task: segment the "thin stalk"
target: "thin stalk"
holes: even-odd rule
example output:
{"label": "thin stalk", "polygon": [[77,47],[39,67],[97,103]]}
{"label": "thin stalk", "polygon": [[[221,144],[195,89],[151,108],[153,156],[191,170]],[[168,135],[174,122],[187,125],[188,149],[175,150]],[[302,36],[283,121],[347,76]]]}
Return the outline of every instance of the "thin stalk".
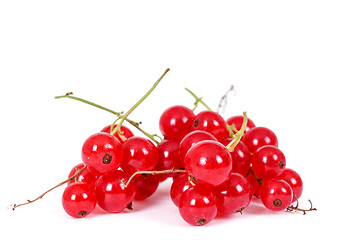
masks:
{"label": "thin stalk", "polygon": [[312,211],[317,211],[317,208],[314,208],[312,203],[310,199],[308,200],[310,204],[310,208],[309,209],[305,209],[299,208],[299,202],[297,196],[295,195],[296,202],[296,206],[292,205],[288,206],[286,210],[288,212],[296,211],[294,212],[303,212],[303,215],[306,215],[307,212]]}
{"label": "thin stalk", "polygon": [[71,181],[80,175],[86,168],[86,166],[82,168],[77,170],[74,175],[73,175],[64,181],[58,184],[45,192],[36,198],[37,199],[31,200],[27,200],[27,202],[19,204],[13,204],[12,206],[12,210],[14,210],[19,207],[22,206],[29,204],[41,199],[42,198],[48,193],[53,190],[65,184],[66,183]]}
{"label": "thin stalk", "polygon": [[119,112],[117,112],[107,108],[100,105],[84,99],[78,97],[72,96],[72,95],[68,93],[69,94],[58,96],[56,96],[55,99],[65,98],[69,98],[75,100],[85,103],[98,108],[104,110],[113,114],[119,117],[121,116],[121,113]]}
{"label": "thin stalk", "polygon": [[210,111],[212,111],[212,109],[201,99],[203,98],[199,98],[197,95],[187,88],[184,89],[189,92],[196,100],[195,104],[194,102],[195,108],[192,110],[196,110],[194,109],[196,108],[198,103],[200,102],[204,107]]}
{"label": "thin stalk", "polygon": [[[108,108],[104,107],[100,105],[84,99],[82,98],[76,97],[69,94],[65,94],[67,95],[56,96],[55,99],[66,98],[67,98],[79,101],[98,108],[104,110],[117,116],[118,117],[122,117],[121,112],[117,112]],[[160,142],[158,141],[154,138],[155,134],[150,134],[141,128],[140,129],[139,123],[127,118],[125,120],[132,125],[142,133],[150,139],[157,144]]]}
{"label": "thin stalk", "polygon": [[234,136],[234,139],[225,147],[231,152],[233,152],[235,147],[239,143],[241,139],[244,134],[245,129],[247,124],[247,116],[246,112],[243,112],[243,121],[242,125],[240,129]]}
{"label": "thin stalk", "polygon": [[165,71],[162,75],[154,84],[145,94],[136,104],[132,107],[122,116],[120,121],[116,128],[111,132],[111,134],[115,134],[120,128],[122,124],[125,120],[130,114],[130,113],[138,107],[151,93],[157,86],[166,74],[170,69],[169,68],[165,70]]}
{"label": "thin stalk", "polygon": [[225,110],[227,104],[228,96],[231,91],[235,91],[234,88],[234,87],[235,86],[231,85],[230,89],[223,95],[218,105],[217,109],[217,113],[220,113],[220,109],[224,110],[222,111],[224,114]]}
{"label": "thin stalk", "polygon": [[[159,141],[158,141],[154,138],[158,135],[154,134],[150,134],[141,128],[139,127],[139,123],[131,120],[127,118],[125,120],[135,127],[137,129],[146,136],[150,139],[157,144],[159,144]],[[162,140],[159,136],[160,141]]]}
{"label": "thin stalk", "polygon": [[132,174],[132,175],[128,180],[125,185],[125,187],[127,187],[131,181],[136,175],[143,174],[154,175],[159,174],[176,173],[183,173],[187,171],[183,169],[170,169],[168,170],[151,171],[138,171]]}

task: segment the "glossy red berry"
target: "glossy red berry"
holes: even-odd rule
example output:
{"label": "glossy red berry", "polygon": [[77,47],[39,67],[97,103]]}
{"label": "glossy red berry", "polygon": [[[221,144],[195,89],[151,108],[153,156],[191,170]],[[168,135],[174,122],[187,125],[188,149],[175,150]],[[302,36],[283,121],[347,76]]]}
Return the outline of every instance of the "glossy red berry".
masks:
{"label": "glossy red berry", "polygon": [[293,196],[292,203],[296,201],[296,197],[297,198],[299,199],[302,194],[303,188],[303,183],[301,178],[297,172],[291,169],[287,168],[283,170],[283,171],[277,178],[285,181],[289,184],[293,191]]}
{"label": "glossy red berry", "polygon": [[217,139],[211,134],[205,131],[200,130],[196,130],[192,132],[191,132],[184,137],[180,143],[180,160],[184,163],[185,156],[190,148],[197,143],[202,141],[205,140],[212,140],[217,141]]}
{"label": "glossy red berry", "polygon": [[122,162],[122,148],[121,144],[117,138],[107,133],[100,132],[92,135],[86,139],[83,145],[82,150],[82,158],[83,162],[87,167],[91,171],[101,174],[107,173],[115,170],[119,168]]}
{"label": "glossy red berry", "polygon": [[265,207],[273,211],[280,211],[284,210],[291,204],[293,197],[293,193],[291,188],[289,184],[283,180],[270,180],[264,182],[260,189],[260,198]]}
{"label": "glossy red berry", "polygon": [[195,115],[192,110],[184,106],[177,105],[167,108],[162,114],[160,118],[159,125],[160,130],[163,135],[167,138],[176,139],[180,141],[185,135],[191,131],[192,121]]}
{"label": "glossy red berry", "polygon": [[122,170],[118,170],[108,174],[102,175],[98,180],[96,184],[96,196],[98,201],[98,205],[103,209],[108,212],[113,213],[118,213],[123,211],[133,200],[136,194],[136,190],[134,182],[132,181],[126,186],[130,174]]}
{"label": "glossy red berry", "polygon": [[[123,138],[127,139],[133,136],[135,136],[134,135],[130,129],[125,126],[121,125],[120,130],[123,133],[121,134]],[[100,131],[103,132],[110,133],[111,127],[111,125],[109,125],[107,126]],[[125,142],[119,135],[117,131],[114,135],[121,143],[123,143]],[[117,127],[117,123],[114,127],[115,128]]]}
{"label": "glossy red berry", "polygon": [[[240,141],[231,153],[232,159],[232,172],[241,174],[241,175],[245,176],[249,171],[251,163],[251,157],[250,152],[248,148],[244,143]],[[226,138],[221,142],[226,146],[232,141],[232,138]]]}
{"label": "glossy red berry", "polygon": [[279,175],[284,171],[286,164],[286,160],[284,155],[281,150],[274,146],[267,145],[257,149],[254,153],[251,160],[253,172],[262,180],[269,179],[275,177]]}
{"label": "glossy red berry", "polygon": [[82,182],[75,182],[68,185],[64,191],[62,198],[63,207],[67,214],[75,218],[81,218],[86,216],[93,211],[96,205],[97,200],[94,189],[86,183]]}
{"label": "glossy red berry", "polygon": [[223,183],[216,188],[216,192],[217,208],[219,213],[226,214],[232,214],[240,212],[248,206],[250,202],[252,197],[252,193],[250,184],[247,179],[243,176],[237,173],[232,173],[228,179]]}
{"label": "glossy red berry", "polygon": [[129,166],[133,167],[138,171],[142,171],[153,170],[157,164],[159,159],[158,149],[151,141],[147,139],[142,137],[135,136],[128,139],[123,145],[123,161],[122,168],[125,169]]}
{"label": "glossy red berry", "polygon": [[[244,117],[241,115],[235,115],[237,116],[233,116],[227,119],[226,121],[228,125],[235,125],[233,126],[237,129],[232,131],[235,133],[234,134],[241,129],[241,125],[242,127]],[[249,131],[251,128],[255,127],[255,125],[251,119],[247,118],[247,124],[245,128],[245,133]]]}
{"label": "glossy red berry", "polygon": [[245,143],[249,149],[250,152],[253,153],[259,148],[266,145],[272,145],[277,147],[278,145],[278,141],[276,135],[270,129],[263,127],[253,127],[242,137],[241,141]]}
{"label": "glossy red berry", "polygon": [[207,224],[212,221],[215,217],[217,213],[216,201],[214,193],[210,190],[206,188],[196,187],[196,186],[189,189],[183,193],[180,199],[179,207],[179,211],[182,218],[188,223],[195,226],[201,226]]}
{"label": "glossy red berry", "polygon": [[158,175],[147,175],[137,174],[132,180],[135,184],[136,189],[135,200],[143,200],[149,197],[155,193],[158,187],[159,183]]}
{"label": "glossy red berry", "polygon": [[192,187],[192,186],[188,179],[188,174],[186,173],[181,173],[175,178],[174,179],[170,189],[170,195],[173,203],[178,207],[180,202],[180,198],[183,192],[184,192],[190,188]]}
{"label": "glossy red berry", "polygon": [[[164,139],[157,146],[159,154],[159,160],[155,169],[160,171],[162,170],[179,169],[184,167],[184,165],[180,159],[180,143],[178,140],[174,139]],[[164,174],[158,175],[159,180],[162,181],[169,177],[174,177],[178,174],[174,173],[170,173],[168,174]]]}
{"label": "glossy red berry", "polygon": [[231,172],[232,168],[232,160],[230,152],[226,149],[224,145],[216,141],[210,140],[205,140],[198,143],[191,147],[186,155],[185,160],[185,168],[190,175],[194,177],[197,181],[204,182],[216,186],[224,182],[229,176]]}
{"label": "glossy red berry", "polygon": [[[76,177],[76,178],[68,182],[68,184],[75,182],[84,182],[92,186],[94,186],[99,176],[99,175],[95,173],[90,171],[86,168]],[[77,171],[81,169],[85,166],[83,163],[80,163],[71,169],[71,170],[68,177],[72,177]]]}
{"label": "glossy red berry", "polygon": [[212,111],[206,110],[199,113],[194,117],[192,126],[192,130],[202,130],[211,133],[218,141],[222,141],[224,138],[228,136],[228,132],[226,123],[224,119],[217,113]]}

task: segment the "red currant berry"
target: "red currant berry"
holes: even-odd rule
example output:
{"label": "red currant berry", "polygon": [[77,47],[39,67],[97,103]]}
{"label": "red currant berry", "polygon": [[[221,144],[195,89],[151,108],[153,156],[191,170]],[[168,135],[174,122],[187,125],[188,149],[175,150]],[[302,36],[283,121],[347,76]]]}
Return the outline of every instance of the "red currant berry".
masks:
{"label": "red currant berry", "polygon": [[[235,147],[233,152],[231,152],[232,160],[232,172],[241,174],[241,175],[245,176],[249,171],[251,163],[251,157],[250,152],[248,148],[244,143],[240,141]],[[226,138],[221,142],[226,146],[232,141],[232,138]]]}
{"label": "red currant berry", "polygon": [[200,130],[196,130],[192,132],[191,132],[184,137],[180,143],[180,160],[183,162],[188,151],[193,145],[204,140],[212,140],[217,141],[217,139],[211,134],[207,132]]}
{"label": "red currant berry", "polygon": [[272,178],[277,176],[282,173],[285,168],[286,164],[286,160],[284,155],[281,150],[274,146],[268,145],[257,149],[254,153],[251,160],[253,172],[262,180]]}
{"label": "red currant berry", "polygon": [[[76,178],[68,182],[68,184],[75,182],[84,182],[92,186],[94,186],[99,176],[99,175],[95,173],[90,171],[86,168],[76,177]],[[80,163],[71,169],[71,170],[68,177],[72,177],[77,171],[81,169],[85,166],[83,163]]]}
{"label": "red currant berry", "polygon": [[189,189],[182,194],[180,200],[179,207],[179,211],[182,218],[188,223],[195,226],[199,226],[207,224],[212,221],[215,217],[217,213],[216,201],[214,193],[207,188],[203,188],[199,186],[196,186]]}
{"label": "red currant berry", "polygon": [[[174,139],[164,139],[158,144],[159,160],[155,169],[160,171],[162,170],[179,169],[184,167],[182,161],[180,161],[180,143],[178,140]],[[164,174],[158,175],[158,180],[163,181],[169,177],[174,177],[178,174],[174,173],[169,173],[171,174]]]}
{"label": "red currant berry", "polygon": [[161,133],[167,138],[176,139],[180,141],[185,135],[191,131],[192,121],[195,115],[192,110],[184,106],[176,105],[178,106],[173,106],[165,110],[162,114],[160,118],[159,125]]}
{"label": "red currant berry", "polygon": [[63,207],[67,214],[75,218],[81,218],[86,216],[93,211],[96,205],[97,200],[94,189],[86,183],[82,182],[75,182],[68,185],[64,191],[62,198]]}
{"label": "red currant berry", "polygon": [[185,158],[185,168],[189,174],[195,178],[197,182],[198,181],[210,184],[216,186],[224,182],[229,176],[231,172],[232,168],[232,160],[230,152],[226,149],[224,145],[216,141],[210,140],[205,140],[196,144],[190,148]]}
{"label": "red currant berry", "polygon": [[121,144],[117,138],[110,134],[101,132],[91,135],[84,143],[82,149],[82,158],[83,162],[89,170],[102,174],[114,171],[119,168],[122,162],[122,148]]}
{"label": "red currant berry", "polygon": [[172,201],[177,207],[179,206],[180,198],[183,192],[184,192],[190,188],[192,187],[192,186],[188,179],[188,174],[184,173],[180,174],[175,178],[174,179],[170,189],[170,194]]}
{"label": "red currant berry", "polygon": [[[241,129],[241,128],[243,121],[244,117],[241,115],[236,115],[238,116],[233,116],[226,120],[227,124],[230,125],[235,125],[233,126],[237,129],[232,131],[235,133],[234,134]],[[255,127],[255,125],[251,119],[247,118],[247,125],[246,125],[244,133],[248,132],[251,128]]]}
{"label": "red currant berry", "polygon": [[284,210],[291,204],[293,197],[293,193],[291,188],[289,184],[283,180],[271,180],[264,182],[260,189],[260,198],[265,207],[273,211],[280,211]]}
{"label": "red currant berry", "polygon": [[240,212],[248,206],[250,202],[252,197],[252,193],[250,184],[245,177],[237,173],[232,173],[228,179],[223,183],[216,188],[216,192],[217,208],[219,213],[226,214],[232,214]]}
{"label": "red currant berry", "polygon": [[278,141],[276,136],[270,129],[263,127],[253,127],[245,134],[244,135],[241,141],[245,143],[249,149],[251,153],[253,153],[259,148],[266,145],[272,145],[277,147],[278,145]]}
{"label": "red currant berry", "polygon": [[226,123],[224,119],[217,113],[212,111],[206,110],[199,113],[195,116],[193,121],[192,130],[202,130],[211,133],[218,141],[222,141],[224,138],[228,136],[227,124]]}
{"label": "red currant berry", "polygon": [[123,211],[133,200],[135,196],[136,192],[136,188],[134,183],[132,180],[126,187],[126,184],[129,178],[130,173],[125,172],[122,170],[117,170],[117,171],[107,174],[101,176],[98,180],[96,184],[96,194],[99,206],[106,211],[112,213],[118,213]]}
{"label": "red currant berry", "polygon": [[283,170],[283,171],[277,178],[285,181],[289,184],[293,191],[293,196],[292,203],[296,201],[296,197],[298,200],[302,194],[303,188],[303,183],[301,178],[297,172],[291,169],[287,168]]}
{"label": "red currant berry", "polygon": [[[120,130],[122,133],[121,135],[126,139],[130,138],[130,137],[134,136],[134,135],[130,129],[122,125],[121,124]],[[111,125],[109,125],[107,126],[100,131],[103,132],[110,133],[111,127]],[[125,142],[119,135],[117,131],[114,135],[121,143],[123,143]],[[118,126],[116,125],[118,124],[114,125],[114,129]]]}
{"label": "red currant berry", "polygon": [[149,197],[155,193],[157,189],[159,184],[159,180],[157,175],[145,175],[139,174],[141,175],[137,175],[131,180],[135,182],[136,191],[135,200],[143,200]]}
{"label": "red currant berry", "polygon": [[151,141],[147,139],[142,137],[135,136],[128,139],[123,145],[123,161],[122,168],[125,169],[129,166],[133,167],[138,171],[145,171],[154,169],[158,162],[159,158],[158,149]]}

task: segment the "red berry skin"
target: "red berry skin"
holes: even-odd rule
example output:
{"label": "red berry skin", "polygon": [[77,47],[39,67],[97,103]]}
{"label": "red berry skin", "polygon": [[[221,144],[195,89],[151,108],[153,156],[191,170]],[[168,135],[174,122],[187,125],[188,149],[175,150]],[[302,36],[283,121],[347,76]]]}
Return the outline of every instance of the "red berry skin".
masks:
{"label": "red berry skin", "polygon": [[250,202],[252,197],[252,193],[250,184],[245,177],[237,173],[232,173],[228,179],[223,183],[216,188],[216,192],[217,208],[219,213],[226,214],[234,214],[240,212],[248,206]]}
{"label": "red berry skin", "polygon": [[232,160],[230,152],[226,149],[224,145],[216,141],[210,140],[205,140],[198,143],[191,147],[186,155],[185,160],[185,168],[189,175],[193,176],[197,181],[207,183],[214,186],[220,185],[222,183],[228,178],[231,172],[232,168]]}
{"label": "red berry skin", "polygon": [[185,135],[191,131],[192,121],[195,116],[192,110],[184,106],[177,105],[168,108],[164,111],[160,117],[159,123],[159,127],[162,134],[167,138],[176,139],[180,141]]}
{"label": "red berry skin", "polygon": [[157,147],[148,139],[141,137],[135,136],[128,139],[123,145],[123,163],[122,168],[125,169],[129,166],[133,167],[138,171],[144,171],[153,170],[157,164],[159,160],[159,156]]}
{"label": "red berry skin", "polygon": [[275,177],[279,175],[284,171],[286,164],[286,160],[284,155],[281,150],[274,146],[268,145],[260,148],[254,153],[251,160],[253,172],[262,180],[269,179]]}
{"label": "red berry skin", "polygon": [[121,212],[132,202],[134,198],[136,193],[136,189],[135,185],[133,181],[130,182],[128,186],[126,186],[130,174],[125,172],[122,170],[118,170],[108,174],[102,175],[98,180],[96,184],[96,196],[98,201],[98,205],[103,209],[108,212],[113,213],[117,213]]}
{"label": "red berry skin", "polygon": [[173,181],[170,190],[170,194],[172,202],[178,207],[179,207],[180,199],[181,195],[187,190],[192,187],[192,186],[188,179],[188,174],[184,173],[180,173]]}
{"label": "red berry skin", "polygon": [[[240,175],[246,176],[248,173],[250,168],[251,162],[251,157],[250,152],[248,148],[244,143],[240,141],[235,147],[233,152],[231,152],[232,160],[233,164],[232,165],[232,172],[242,174]],[[224,146],[227,146],[232,140],[232,138],[225,138],[222,142]]]}
{"label": "red berry skin", "polygon": [[180,159],[184,164],[184,160],[187,153],[190,148],[197,143],[202,141],[205,140],[212,140],[217,141],[217,139],[211,134],[205,131],[200,130],[196,130],[191,132],[184,137],[180,143]]}
{"label": "red berry skin", "polygon": [[[130,138],[130,137],[134,136],[134,135],[130,129],[125,126],[121,125],[120,129],[121,131],[122,132],[123,132],[122,136],[126,139]],[[111,127],[111,125],[109,125],[107,126],[100,131],[103,132],[110,133]],[[114,135],[121,143],[123,143],[125,142],[119,135],[117,131]],[[114,128],[118,127],[117,126],[117,125],[118,124],[114,125]]]}
{"label": "red berry skin", "polygon": [[276,135],[270,129],[263,127],[253,127],[242,137],[241,141],[245,143],[249,149],[251,153],[253,153],[259,148],[266,145],[278,146],[278,141]]}
{"label": "red berry skin", "polygon": [[182,194],[180,200],[179,207],[179,211],[182,218],[188,223],[195,226],[201,226],[207,224],[212,221],[215,217],[217,213],[215,194],[207,188],[201,188],[200,186],[196,186],[189,189]]}
{"label": "red berry skin", "polygon": [[137,175],[131,180],[135,182],[136,192],[134,199],[137,200],[142,200],[146,199],[155,193],[158,187],[159,183],[158,175],[145,175],[139,174],[141,175]]}
{"label": "red berry skin", "polygon": [[83,145],[82,150],[82,158],[83,162],[91,172],[92,171],[96,173],[103,174],[111,172],[117,170],[120,166],[122,162],[122,145],[116,137],[107,133],[100,132],[92,135],[86,139]]}
{"label": "red berry skin", "polygon": [[[233,116],[226,120],[227,124],[231,126],[232,125],[234,125],[237,130],[239,131],[241,128],[243,121],[244,117],[240,115],[235,115],[237,116]],[[247,125],[246,125],[244,133],[248,132],[251,128],[255,127],[255,125],[251,119],[247,118]],[[233,130],[234,134],[237,132]]]}
{"label": "red berry skin", "polygon": [[291,169],[287,168],[283,170],[283,171],[277,178],[285,181],[289,184],[293,191],[293,196],[292,203],[296,201],[296,197],[298,200],[302,194],[303,188],[303,183],[301,178],[297,172]]}
{"label": "red berry skin", "polygon": [[192,130],[202,130],[211,133],[217,140],[221,142],[225,137],[228,137],[228,134],[227,125],[224,119],[217,113],[212,111],[206,110],[199,113],[194,117],[192,126]]}
{"label": "red berry skin", "polygon": [[[95,173],[90,171],[86,168],[75,178],[67,183],[70,184],[74,182],[84,182],[92,186],[95,186],[95,184],[99,176],[99,175]],[[71,169],[71,170],[68,177],[72,177],[77,171],[78,170],[82,169],[85,165],[82,163],[80,163]]]}
{"label": "red berry skin", "polygon": [[96,205],[97,201],[94,188],[86,183],[82,182],[75,182],[68,185],[64,191],[62,198],[62,204],[64,209],[66,213],[75,218],[81,218],[86,216],[92,212]]}
{"label": "red berry skin", "polygon": [[[159,160],[155,168],[155,169],[160,171],[162,170],[179,169],[184,167],[184,165],[180,159],[180,143],[178,140],[174,139],[163,139],[157,146],[159,154]],[[163,181],[169,177],[174,177],[178,174],[174,173],[171,173],[167,174],[162,174],[158,175],[158,180]]]}
{"label": "red berry skin", "polygon": [[283,180],[277,180],[271,179],[273,180],[265,181],[263,184],[260,189],[260,198],[264,206],[270,210],[275,211],[282,211],[286,209],[291,204],[293,197],[293,193],[291,188],[289,184]]}

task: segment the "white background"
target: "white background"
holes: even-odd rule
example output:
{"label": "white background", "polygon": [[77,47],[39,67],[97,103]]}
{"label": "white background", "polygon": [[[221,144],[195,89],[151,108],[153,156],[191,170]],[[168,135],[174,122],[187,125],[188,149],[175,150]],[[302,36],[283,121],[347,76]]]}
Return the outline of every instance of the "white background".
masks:
{"label": "white background", "polygon": [[[236,239],[297,239],[321,237],[359,237],[357,220],[352,219],[358,211],[359,124],[360,34],[360,1],[306,1],[160,1],[156,0],[146,1],[14,1],[0,1],[0,74],[1,88],[0,149],[1,153],[0,196],[1,239],[21,238],[37,238],[86,239],[90,237],[122,239],[205,239],[230,236]],[[118,111],[126,111],[141,97],[166,68],[172,68],[150,97],[130,115],[131,119],[143,122],[142,127],[152,133],[158,133],[158,119],[163,110],[176,103],[192,107],[194,100],[183,88],[189,88],[199,95],[215,110],[222,95],[234,84],[236,92],[229,93],[228,104],[223,114],[225,118],[246,111],[256,125],[269,127],[277,134],[280,147],[287,157],[287,166],[296,170],[304,180],[304,191],[300,203],[305,208],[309,207],[307,199],[311,199],[318,211],[306,214],[274,213],[263,208],[256,202],[248,207],[243,214],[215,220],[204,227],[191,227],[183,221],[168,195],[170,181],[163,183],[156,194],[144,202],[134,203],[135,211],[118,214],[104,214],[100,209],[83,219],[72,219],[62,210],[61,199],[63,187],[48,194],[40,201],[13,211],[6,209],[10,204],[22,202],[33,198],[66,178],[70,169],[79,162],[82,143],[88,137],[116,119],[113,115],[78,102],[66,99],[55,100],[54,96],[69,92]]]}

